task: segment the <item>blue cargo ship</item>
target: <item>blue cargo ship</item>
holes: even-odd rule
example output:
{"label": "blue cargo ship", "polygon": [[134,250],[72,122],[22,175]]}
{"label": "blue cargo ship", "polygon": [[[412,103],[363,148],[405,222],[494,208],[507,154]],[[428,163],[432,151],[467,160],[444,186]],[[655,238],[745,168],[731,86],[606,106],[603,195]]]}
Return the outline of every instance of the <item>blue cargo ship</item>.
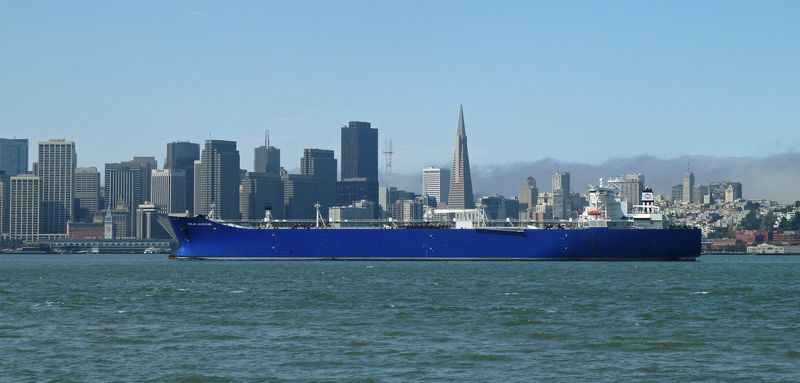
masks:
{"label": "blue cargo ship", "polygon": [[645,229],[594,227],[575,229],[535,229],[481,228],[464,229],[446,228],[277,228],[245,227],[214,221],[204,217],[169,217],[179,245],[174,258],[260,260],[292,260],[303,259],[326,260],[652,260],[657,261],[680,260],[693,260],[700,255],[700,230],[683,228]]}
{"label": "blue cargo ship", "polygon": [[316,224],[279,228],[266,211],[266,220],[252,227],[203,217],[170,217],[170,222],[180,247],[172,257],[188,259],[289,260],[303,259],[326,260],[602,260],[651,260],[655,261],[694,260],[701,253],[701,231],[695,228],[676,228],[665,226],[664,219],[653,202],[652,190],[646,189],[643,195],[643,204],[630,214],[622,209],[612,190],[604,187],[591,188],[588,194],[590,204],[569,229],[565,223],[540,227],[519,222],[493,226],[484,219],[481,210],[445,211],[434,212],[445,218],[407,225],[383,221],[376,227],[347,227],[331,228],[318,217]]}

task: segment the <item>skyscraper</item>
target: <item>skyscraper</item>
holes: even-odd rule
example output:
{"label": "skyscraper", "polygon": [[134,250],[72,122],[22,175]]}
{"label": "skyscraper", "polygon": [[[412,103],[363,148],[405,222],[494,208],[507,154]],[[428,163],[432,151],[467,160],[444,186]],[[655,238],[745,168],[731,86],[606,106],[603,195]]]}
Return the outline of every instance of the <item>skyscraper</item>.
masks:
{"label": "skyscraper", "polygon": [[66,234],[66,223],[72,219],[74,198],[74,174],[76,166],[76,157],[75,146],[73,142],[61,139],[39,142],[37,175],[39,176],[41,199],[39,208],[41,216],[39,224],[41,234]]}
{"label": "skyscraper", "polygon": [[193,180],[189,181],[187,177],[187,183],[190,182],[193,184],[193,204],[192,209],[193,214],[197,215],[201,211],[200,204],[201,199],[200,197],[201,185],[202,163],[200,160],[195,160],[193,164]]}
{"label": "skyscraper", "polygon": [[248,172],[242,180],[240,188],[240,212],[243,220],[260,220],[264,218],[265,214],[265,209],[268,205],[272,208],[271,213],[274,219],[285,219],[284,190],[284,182],[279,173],[272,173]]}
{"label": "skyscraper", "polygon": [[317,201],[321,206],[321,210],[323,217],[327,218],[328,209],[336,204],[337,188],[337,161],[334,157],[334,150],[312,149],[304,149],[304,155],[301,160],[301,175],[307,175],[314,176],[318,183],[317,192]]}
{"label": "skyscraper", "polygon": [[347,126],[341,127],[341,180],[337,186],[336,202],[340,205],[349,205],[359,200],[365,199],[369,201],[375,209],[374,216],[377,217],[378,209],[378,129],[372,128],[369,122],[350,121]]}
{"label": "skyscraper", "polygon": [[552,175],[553,201],[553,220],[568,219],[571,212],[571,196],[570,173],[568,172],[557,171]]}
{"label": "skyscraper", "polygon": [[696,202],[692,198],[692,191],[694,190],[694,186],[695,178],[693,173],[689,169],[683,174],[682,191],[683,195],[682,196],[682,201],[686,203],[691,203],[689,204]]}
{"label": "skyscraper", "polygon": [[194,212],[194,199],[195,191],[194,184],[194,161],[199,160],[200,156],[200,149],[199,145],[195,143],[179,141],[167,144],[167,156],[163,169],[180,170],[184,171],[186,184],[184,188],[185,194],[184,200],[186,209]]}
{"label": "skyscraper", "polygon": [[436,200],[437,206],[447,204],[449,192],[451,174],[451,170],[433,167],[428,167],[423,169],[422,196],[433,196]]}
{"label": "skyscraper", "polygon": [[9,232],[10,203],[10,177],[7,177],[4,172],[0,171],[0,236]]}
{"label": "skyscraper", "polygon": [[185,189],[187,184],[186,175],[183,169],[170,169],[158,170],[152,170],[151,183],[151,201],[153,205],[157,207],[159,212],[163,214],[174,214],[183,213],[187,210]]}
{"label": "skyscraper", "polygon": [[212,140],[206,140],[201,156],[201,176],[200,209],[199,214],[209,214],[213,204],[215,215],[220,219],[239,219],[240,157],[234,141]]}
{"label": "skyscraper", "polygon": [[100,195],[100,175],[96,167],[80,167],[75,169],[75,213],[74,220],[78,222],[92,222],[98,210],[99,199]]}
{"label": "skyscraper", "polygon": [[531,176],[526,179],[522,187],[519,191],[519,202],[520,206],[519,209],[523,211],[534,208],[537,202],[538,198],[538,190],[536,184],[536,180]]}
{"label": "skyscraper", "polygon": [[459,113],[454,155],[452,166],[449,195],[447,204],[449,208],[456,209],[471,209],[475,207],[471,178],[470,166],[467,145],[467,137],[465,131],[463,112],[463,106],[461,106]]}
{"label": "skyscraper", "polygon": [[284,187],[284,195],[285,215],[287,219],[314,219],[316,215],[314,206],[317,202],[318,193],[317,188],[318,182],[315,176],[309,175],[287,174],[283,175]]}
{"label": "skyscraper", "polygon": [[267,134],[265,138],[265,145],[255,148],[254,155],[254,172],[259,173],[272,173],[279,174],[281,166],[280,163],[280,149],[271,146],[269,140],[269,135]]}
{"label": "skyscraper", "polygon": [[[142,189],[143,183],[142,167],[137,163],[130,162],[110,163],[105,164],[104,185],[105,183],[105,196],[108,209],[112,209],[116,211],[114,216],[115,234],[115,238],[130,237],[135,237],[136,219],[135,212],[138,206],[144,201]],[[123,211],[127,213],[123,218]]]}
{"label": "skyscraper", "polygon": [[143,201],[151,201],[151,184],[152,170],[158,169],[156,157],[134,156],[133,160],[128,162],[131,164],[137,164],[141,169],[142,178],[141,182],[142,198]]}
{"label": "skyscraper", "polygon": [[26,242],[34,242],[38,240],[40,232],[40,201],[41,197],[40,192],[40,177],[30,174],[20,174],[10,178],[10,228],[9,232],[12,238],[19,239]]}
{"label": "skyscraper", "polygon": [[10,177],[18,174],[27,172],[28,158],[28,139],[10,139],[0,138],[0,172],[5,172],[6,176]]}

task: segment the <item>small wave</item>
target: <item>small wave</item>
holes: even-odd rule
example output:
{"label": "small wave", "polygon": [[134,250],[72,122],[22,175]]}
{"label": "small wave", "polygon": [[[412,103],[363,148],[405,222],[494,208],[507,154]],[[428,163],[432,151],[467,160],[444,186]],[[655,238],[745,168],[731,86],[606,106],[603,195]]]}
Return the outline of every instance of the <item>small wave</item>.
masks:
{"label": "small wave", "polygon": [[177,291],[190,291],[190,289],[186,288],[178,288]]}
{"label": "small wave", "polygon": [[709,291],[695,291],[697,292],[693,292],[690,294],[699,295],[697,294],[704,295],[708,294],[711,292]]}
{"label": "small wave", "polygon": [[233,294],[239,294],[244,293],[244,290],[234,290],[229,293]]}
{"label": "small wave", "polygon": [[512,295],[518,295],[518,293],[516,292],[504,292],[506,293],[502,293],[507,296]]}
{"label": "small wave", "polygon": [[118,310],[117,313],[122,314],[127,312],[127,310]]}

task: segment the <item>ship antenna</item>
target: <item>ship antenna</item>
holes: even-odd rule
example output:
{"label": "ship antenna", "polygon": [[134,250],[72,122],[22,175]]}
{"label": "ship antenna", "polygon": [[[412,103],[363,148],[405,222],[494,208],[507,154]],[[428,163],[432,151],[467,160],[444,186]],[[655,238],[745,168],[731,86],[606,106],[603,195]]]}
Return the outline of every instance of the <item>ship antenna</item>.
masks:
{"label": "ship antenna", "polygon": [[327,227],[320,211],[321,206],[317,201],[314,206],[316,210],[316,228],[320,228],[320,223],[323,228]]}

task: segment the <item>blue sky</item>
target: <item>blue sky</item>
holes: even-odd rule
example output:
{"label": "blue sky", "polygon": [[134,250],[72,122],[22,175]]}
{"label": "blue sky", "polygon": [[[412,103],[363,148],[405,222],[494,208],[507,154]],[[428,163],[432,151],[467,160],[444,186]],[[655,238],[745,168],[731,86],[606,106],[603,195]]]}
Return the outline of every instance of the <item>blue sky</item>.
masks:
{"label": "blue sky", "polygon": [[244,167],[252,168],[252,148],[263,141],[263,130],[270,129],[273,144],[281,148],[285,167],[296,168],[305,147],[339,149],[339,127],[350,120],[372,121],[383,139],[394,140],[394,171],[411,173],[428,164],[445,164],[451,159],[459,105],[463,103],[472,164],[500,164],[545,158],[590,163],[647,153],[662,157],[686,155],[762,156],[800,149],[800,2],[678,1],[493,2],[457,1],[412,2],[338,1],[228,1],[98,1],[62,2],[0,1],[0,137],[18,136],[37,141],[61,136],[77,142],[79,166],[97,166],[139,155],[155,155],[162,163],[167,142],[176,140],[237,139]]}

